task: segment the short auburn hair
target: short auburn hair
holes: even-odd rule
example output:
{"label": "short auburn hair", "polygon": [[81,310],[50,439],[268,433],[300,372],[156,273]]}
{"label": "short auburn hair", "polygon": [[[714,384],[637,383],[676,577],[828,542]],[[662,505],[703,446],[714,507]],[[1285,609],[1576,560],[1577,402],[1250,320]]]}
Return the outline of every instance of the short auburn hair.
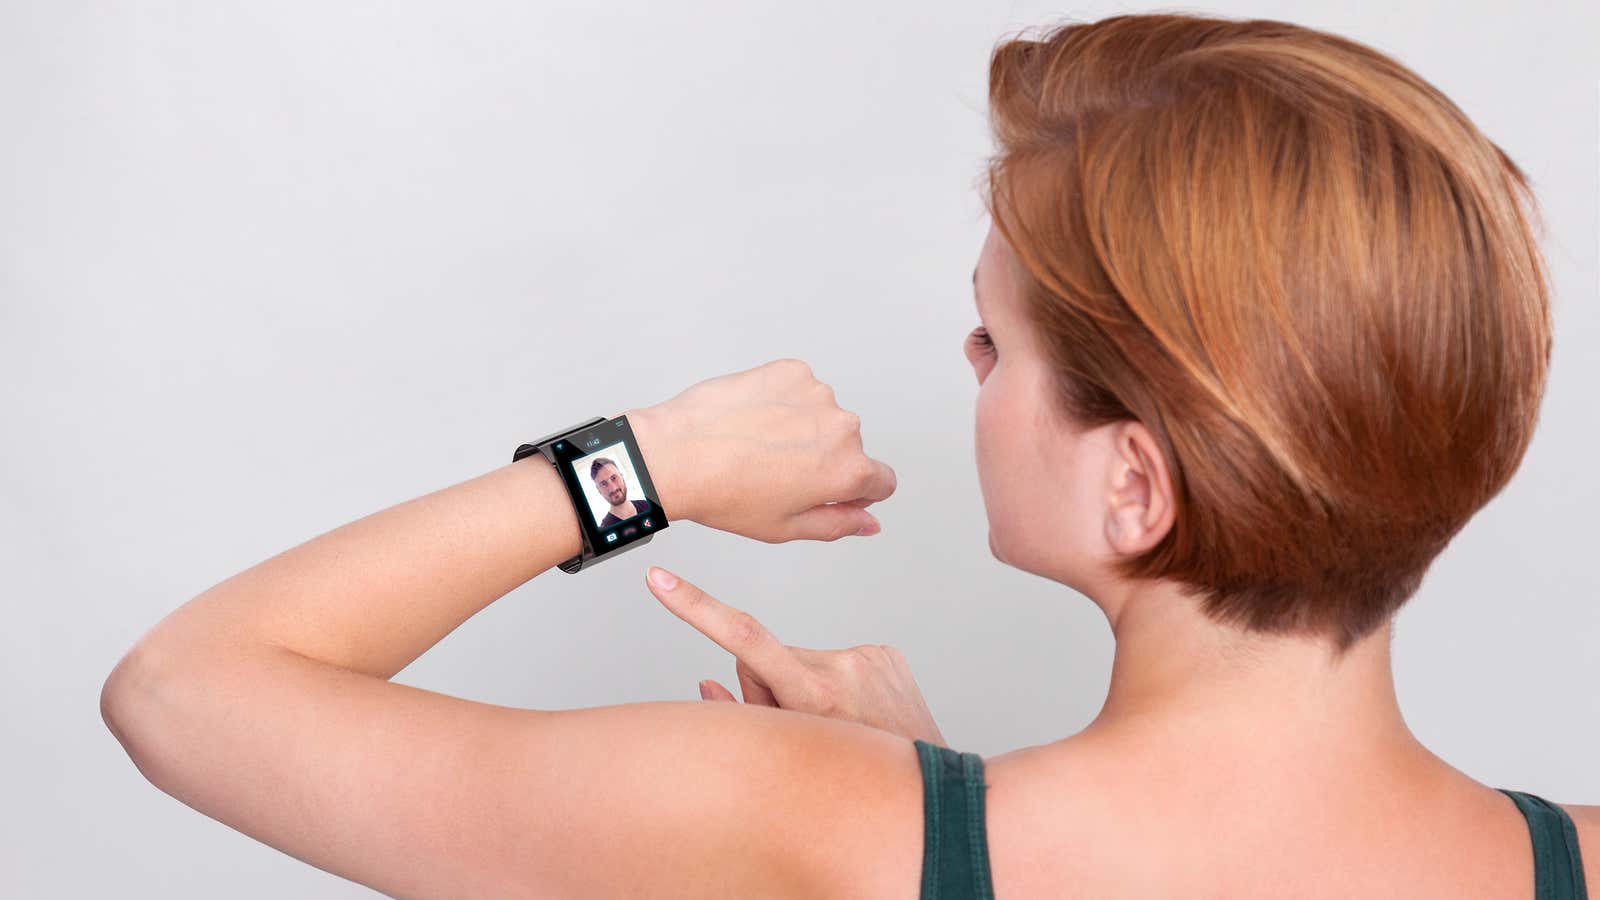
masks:
{"label": "short auburn hair", "polygon": [[1155,547],[1117,563],[1121,577],[1175,580],[1201,598],[1208,617],[1252,631],[1329,638],[1338,655],[1387,622],[1418,587],[1433,558],[1515,472],[1535,426],[1550,356],[1549,277],[1531,222],[1542,221],[1526,175],[1441,92],[1387,55],[1352,40],[1284,22],[1158,14],[1122,15],[1001,41],[989,57],[989,115],[998,150],[986,163],[984,202],[1015,257],[1027,318],[1055,376],[1054,409],[1084,428],[1137,419],[1160,443],[1176,493],[1176,524]]}

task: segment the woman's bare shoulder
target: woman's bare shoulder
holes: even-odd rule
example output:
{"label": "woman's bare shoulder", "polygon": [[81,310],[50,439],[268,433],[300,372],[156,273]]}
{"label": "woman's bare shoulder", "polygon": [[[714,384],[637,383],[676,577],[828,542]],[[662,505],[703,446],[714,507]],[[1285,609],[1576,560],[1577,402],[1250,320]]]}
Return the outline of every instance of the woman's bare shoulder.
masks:
{"label": "woman's bare shoulder", "polygon": [[[1075,739],[1022,749],[985,760],[990,856],[996,895],[1035,896],[1059,894],[1059,884],[1075,884],[1081,896],[1342,896],[1365,895],[1526,897],[1531,893],[1533,869],[1525,822],[1507,797],[1452,770],[1405,781],[1378,781],[1352,774],[1344,785],[1338,772],[1251,771],[1248,765],[1218,776],[1223,761],[1146,752],[1113,742]],[[1600,807],[1568,806],[1586,850],[1591,845]],[[1599,848],[1584,859],[1586,878],[1594,885]],[[1298,780],[1321,787],[1297,788]]]}

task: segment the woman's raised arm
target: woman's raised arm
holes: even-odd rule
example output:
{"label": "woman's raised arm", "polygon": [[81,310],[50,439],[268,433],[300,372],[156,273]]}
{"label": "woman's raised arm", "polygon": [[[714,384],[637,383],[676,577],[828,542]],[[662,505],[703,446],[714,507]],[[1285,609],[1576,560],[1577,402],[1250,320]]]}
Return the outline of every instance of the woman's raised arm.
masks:
{"label": "woman's raised arm", "polygon": [[[470,702],[387,680],[485,605],[579,550],[576,515],[550,464],[536,456],[365,517],[286,551],[209,589],[155,626],[110,674],[102,694],[102,714],[141,772],[159,789],[218,820],[313,865],[397,896],[817,896],[842,887],[890,896],[914,889],[920,863],[921,799],[917,755],[908,739],[859,725],[773,708],[673,700],[556,712]],[[792,365],[770,364],[735,376],[760,389],[722,389],[727,409],[789,409],[791,431],[813,435],[815,454],[836,466],[799,466],[794,441],[780,439],[792,476],[772,489],[769,518],[750,525],[774,536],[839,536],[835,523],[893,489],[878,467],[840,456],[837,407]],[[667,409],[627,413],[670,516],[719,521],[678,461],[716,455],[716,447],[677,443],[686,432]],[[751,457],[751,445],[735,438],[727,446]],[[811,509],[829,499],[841,509]]]}

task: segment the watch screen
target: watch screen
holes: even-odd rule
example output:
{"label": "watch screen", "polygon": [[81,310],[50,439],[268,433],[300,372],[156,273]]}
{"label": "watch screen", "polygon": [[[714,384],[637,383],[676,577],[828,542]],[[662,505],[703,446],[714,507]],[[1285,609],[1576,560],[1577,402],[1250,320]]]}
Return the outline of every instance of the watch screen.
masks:
{"label": "watch screen", "polygon": [[577,506],[581,526],[588,532],[595,556],[619,548],[665,528],[668,523],[626,417],[620,416],[564,437],[551,445],[557,468],[573,496],[584,498]]}

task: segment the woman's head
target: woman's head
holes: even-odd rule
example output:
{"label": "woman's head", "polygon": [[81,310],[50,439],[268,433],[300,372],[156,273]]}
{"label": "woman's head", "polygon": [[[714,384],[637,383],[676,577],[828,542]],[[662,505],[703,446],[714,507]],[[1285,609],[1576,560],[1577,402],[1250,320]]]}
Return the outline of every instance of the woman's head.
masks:
{"label": "woman's head", "polygon": [[1192,588],[1212,618],[1262,632],[1326,636],[1340,651],[1383,625],[1417,588],[1430,561],[1515,472],[1534,428],[1550,351],[1547,277],[1530,221],[1536,209],[1523,172],[1442,94],[1390,58],[1352,41],[1286,23],[1155,15],[1121,16],[998,45],[990,61],[990,116],[999,147],[989,166],[986,196],[993,224],[975,275],[994,356],[971,337],[967,351],[979,373],[978,455],[994,553],[1003,560],[1094,594],[1108,580],[1167,580]]}

